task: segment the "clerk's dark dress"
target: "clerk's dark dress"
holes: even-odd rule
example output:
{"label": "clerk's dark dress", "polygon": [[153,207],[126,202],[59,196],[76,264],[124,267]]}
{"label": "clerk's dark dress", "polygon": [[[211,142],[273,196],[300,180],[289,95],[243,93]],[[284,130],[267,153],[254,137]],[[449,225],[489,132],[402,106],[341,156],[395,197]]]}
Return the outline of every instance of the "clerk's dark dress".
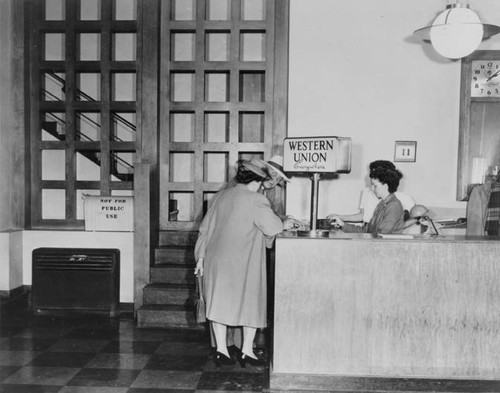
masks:
{"label": "clerk's dark dress", "polygon": [[343,231],[348,232],[362,232],[376,234],[397,234],[402,233],[404,221],[404,211],[401,203],[395,195],[391,192],[386,199],[380,201],[376,208],[370,221],[367,225],[361,226],[346,223],[342,228]]}

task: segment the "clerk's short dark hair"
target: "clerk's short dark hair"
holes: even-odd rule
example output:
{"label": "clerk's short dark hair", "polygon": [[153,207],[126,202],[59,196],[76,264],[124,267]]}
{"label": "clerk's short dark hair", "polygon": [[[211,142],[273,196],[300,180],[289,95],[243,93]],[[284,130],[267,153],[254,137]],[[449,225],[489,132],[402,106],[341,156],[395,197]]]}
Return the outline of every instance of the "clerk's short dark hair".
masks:
{"label": "clerk's short dark hair", "polygon": [[401,172],[395,168],[393,169],[380,167],[373,169],[370,173],[370,179],[377,179],[380,183],[388,185],[388,190],[391,194],[397,191],[400,181],[403,176]]}
{"label": "clerk's short dark hair", "polygon": [[375,169],[381,167],[379,168],[383,168],[395,170],[396,168],[394,164],[390,161],[384,160],[378,160],[374,161],[369,164],[369,168],[370,172]]}
{"label": "clerk's short dark hair", "polygon": [[237,163],[237,172],[235,178],[236,182],[243,184],[248,184],[252,182],[252,181],[256,181],[261,182],[267,178],[267,174],[260,168],[250,162],[246,160],[239,160]]}

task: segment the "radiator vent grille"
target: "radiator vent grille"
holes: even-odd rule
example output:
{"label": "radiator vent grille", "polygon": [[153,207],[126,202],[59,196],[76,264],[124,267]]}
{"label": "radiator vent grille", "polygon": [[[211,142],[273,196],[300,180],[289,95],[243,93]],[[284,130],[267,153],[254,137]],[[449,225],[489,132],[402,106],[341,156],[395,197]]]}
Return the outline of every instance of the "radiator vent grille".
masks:
{"label": "radiator vent grille", "polygon": [[120,268],[120,254],[118,249],[89,249],[53,248],[40,248],[33,251],[33,261],[32,299],[34,311],[38,313],[57,310],[76,311],[109,312],[111,316],[117,315],[119,308]]}

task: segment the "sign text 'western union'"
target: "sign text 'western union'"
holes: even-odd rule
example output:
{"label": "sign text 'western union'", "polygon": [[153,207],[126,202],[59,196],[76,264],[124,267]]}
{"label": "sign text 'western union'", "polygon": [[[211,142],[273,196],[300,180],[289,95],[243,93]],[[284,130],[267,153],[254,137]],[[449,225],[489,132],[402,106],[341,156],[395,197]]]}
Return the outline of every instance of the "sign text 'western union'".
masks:
{"label": "sign text 'western union'", "polygon": [[287,172],[295,172],[346,173],[350,172],[351,150],[351,139],[340,137],[307,137],[305,138],[285,138],[284,143],[284,170]]}

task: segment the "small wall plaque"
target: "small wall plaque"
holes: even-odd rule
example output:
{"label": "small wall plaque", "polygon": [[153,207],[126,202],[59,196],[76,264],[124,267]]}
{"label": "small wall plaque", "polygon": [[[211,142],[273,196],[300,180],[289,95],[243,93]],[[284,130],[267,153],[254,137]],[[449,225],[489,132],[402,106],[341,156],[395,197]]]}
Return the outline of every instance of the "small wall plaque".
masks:
{"label": "small wall plaque", "polygon": [[416,162],[416,153],[417,141],[395,141],[395,149],[394,162]]}

